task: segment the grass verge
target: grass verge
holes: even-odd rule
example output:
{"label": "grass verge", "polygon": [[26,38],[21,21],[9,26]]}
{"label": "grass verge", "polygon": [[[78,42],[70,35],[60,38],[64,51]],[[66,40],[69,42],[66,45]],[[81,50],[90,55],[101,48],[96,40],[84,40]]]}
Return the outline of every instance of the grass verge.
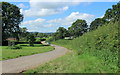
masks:
{"label": "grass verge", "polygon": [[36,44],[33,46],[29,46],[29,44],[19,44],[14,47],[12,47],[12,49],[7,46],[2,46],[2,60],[12,59],[15,58],[23,56],[31,55],[35,54],[42,53],[54,50],[54,47],[48,45]]}

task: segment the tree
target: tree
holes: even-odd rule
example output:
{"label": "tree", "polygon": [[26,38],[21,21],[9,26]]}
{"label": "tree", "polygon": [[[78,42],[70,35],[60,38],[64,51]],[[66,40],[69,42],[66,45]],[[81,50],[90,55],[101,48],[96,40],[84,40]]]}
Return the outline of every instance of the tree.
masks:
{"label": "tree", "polygon": [[57,30],[57,35],[59,39],[63,39],[67,34],[67,30],[63,27],[59,27]]}
{"label": "tree", "polygon": [[99,18],[95,19],[95,20],[91,22],[90,27],[90,31],[93,30],[97,29],[99,25],[100,26],[101,26],[107,22],[107,21],[101,18]]}
{"label": "tree", "polygon": [[108,21],[119,21],[120,19],[120,2],[118,2],[117,5],[112,5],[112,9],[110,8],[106,11],[105,16],[103,18]]}
{"label": "tree", "polygon": [[23,22],[23,16],[20,12],[20,8],[19,8],[15,5],[5,2],[0,2],[1,5],[2,3],[2,7],[0,9],[1,9],[0,12],[2,12],[2,35],[3,33],[2,37],[2,41],[5,41],[6,39],[7,38],[11,35],[9,34],[14,34],[14,35],[17,39],[18,40],[19,40],[18,37],[17,33],[18,35],[19,32],[19,25],[21,22],[22,20]]}
{"label": "tree", "polygon": [[83,33],[87,32],[87,28],[88,26],[85,20],[81,20],[79,19],[77,20],[73,23],[71,27],[68,28],[68,30],[72,37],[73,36],[75,37],[82,36]]}
{"label": "tree", "polygon": [[68,36],[68,31],[63,27],[59,27],[56,32],[52,34],[52,36],[54,40],[63,39],[67,36]]}
{"label": "tree", "polygon": [[27,32],[27,28],[25,27],[19,29],[19,34],[18,34],[20,39],[22,39],[26,40],[26,36],[29,35],[29,32]]}
{"label": "tree", "polygon": [[43,35],[45,38],[48,37],[47,33],[44,33]]}
{"label": "tree", "polygon": [[34,34],[29,34],[27,37],[28,43],[29,41],[30,46],[34,46],[34,43],[36,39],[35,38]]}
{"label": "tree", "polygon": [[59,36],[61,35],[57,32],[56,32],[52,34],[53,40],[55,40],[55,41],[61,38]]}
{"label": "tree", "polygon": [[38,33],[37,36],[41,38],[45,37],[45,38],[49,36],[45,33]]}
{"label": "tree", "polygon": [[39,32],[35,32],[33,33],[36,38],[38,34],[38,33]]}

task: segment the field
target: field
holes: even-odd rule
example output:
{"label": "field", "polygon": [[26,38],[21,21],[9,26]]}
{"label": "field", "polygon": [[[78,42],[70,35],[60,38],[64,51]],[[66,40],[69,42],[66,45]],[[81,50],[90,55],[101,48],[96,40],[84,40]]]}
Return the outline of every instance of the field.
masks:
{"label": "field", "polygon": [[54,47],[48,45],[36,44],[33,46],[29,46],[29,44],[19,44],[14,47],[10,48],[7,46],[2,46],[2,60],[5,60],[19,57],[23,56],[36,54],[41,53],[47,52],[55,49],[54,48]]}
{"label": "field", "polygon": [[61,57],[55,60],[40,66],[40,67],[30,70],[24,73],[114,73],[118,71],[118,26],[120,23],[118,22],[114,24],[112,23],[110,23],[98,28],[97,30],[90,32],[87,33],[82,36],[77,38],[73,40],[62,40],[54,41],[51,43],[58,45],[63,46],[71,50],[68,54]]}

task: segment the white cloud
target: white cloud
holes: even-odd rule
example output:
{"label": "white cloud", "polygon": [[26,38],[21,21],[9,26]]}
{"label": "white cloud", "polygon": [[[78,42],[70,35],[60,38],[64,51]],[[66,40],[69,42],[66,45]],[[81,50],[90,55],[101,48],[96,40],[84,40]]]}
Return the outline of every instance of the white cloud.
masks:
{"label": "white cloud", "polygon": [[25,6],[25,5],[21,3],[17,5],[18,7],[23,8],[27,8],[29,6]]}
{"label": "white cloud", "polygon": [[23,14],[23,9],[20,9],[20,13]]}
{"label": "white cloud", "polygon": [[42,17],[52,15],[61,13],[67,10],[68,10],[69,7],[67,6],[72,5],[76,5],[80,3],[78,2],[72,2],[73,1],[71,0],[71,2],[66,2],[65,2],[61,0],[62,1],[58,0],[55,0],[55,2],[48,2],[50,1],[46,2],[40,2],[40,0],[30,0],[29,4],[30,2],[30,9],[23,11],[26,18],[27,17]]}
{"label": "white cloud", "polygon": [[49,32],[49,28],[53,27],[52,26],[52,24],[45,24],[46,22],[46,20],[41,18],[39,18],[35,20],[24,21],[21,25],[23,25],[20,27],[27,27],[28,31],[33,32]]}
{"label": "white cloud", "polygon": [[95,15],[87,14],[86,13],[72,12],[70,15],[64,18],[61,18],[50,20],[47,21],[47,20],[40,18],[39,18],[35,20],[25,21],[21,24],[24,26],[30,27],[27,29],[30,31],[46,32],[50,32],[49,31],[53,32],[56,31],[57,28],[61,26],[66,27],[67,25],[67,27],[71,26],[73,22],[74,22],[78,19],[82,19],[87,21],[88,24],[90,24],[90,23],[95,17]]}
{"label": "white cloud", "polygon": [[89,14],[76,12],[72,12],[70,15],[64,18],[62,18],[46,21],[49,23],[56,23],[62,25],[70,25],[78,19],[82,19],[87,21],[88,24],[90,24],[90,22],[91,22],[94,17],[95,19],[95,15],[91,15]]}
{"label": "white cloud", "polygon": [[62,8],[62,10],[68,10],[69,7],[68,6],[64,6],[66,7]]}
{"label": "white cloud", "polygon": [[31,10],[26,10],[24,13],[25,16],[29,17],[33,16],[34,17],[42,17],[56,14],[61,13],[61,10],[60,12],[61,9],[42,9],[38,10],[30,9]]}
{"label": "white cloud", "polygon": [[44,19],[39,18],[35,20],[25,21],[21,24],[23,25],[40,25],[41,24],[46,20]]}

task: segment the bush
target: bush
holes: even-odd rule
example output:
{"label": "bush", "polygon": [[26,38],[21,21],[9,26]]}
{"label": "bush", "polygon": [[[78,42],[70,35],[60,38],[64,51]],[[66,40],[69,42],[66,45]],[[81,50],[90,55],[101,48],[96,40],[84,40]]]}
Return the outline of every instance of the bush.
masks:
{"label": "bush", "polygon": [[54,38],[49,38],[51,39],[47,39],[46,42],[50,42],[54,41]]}

